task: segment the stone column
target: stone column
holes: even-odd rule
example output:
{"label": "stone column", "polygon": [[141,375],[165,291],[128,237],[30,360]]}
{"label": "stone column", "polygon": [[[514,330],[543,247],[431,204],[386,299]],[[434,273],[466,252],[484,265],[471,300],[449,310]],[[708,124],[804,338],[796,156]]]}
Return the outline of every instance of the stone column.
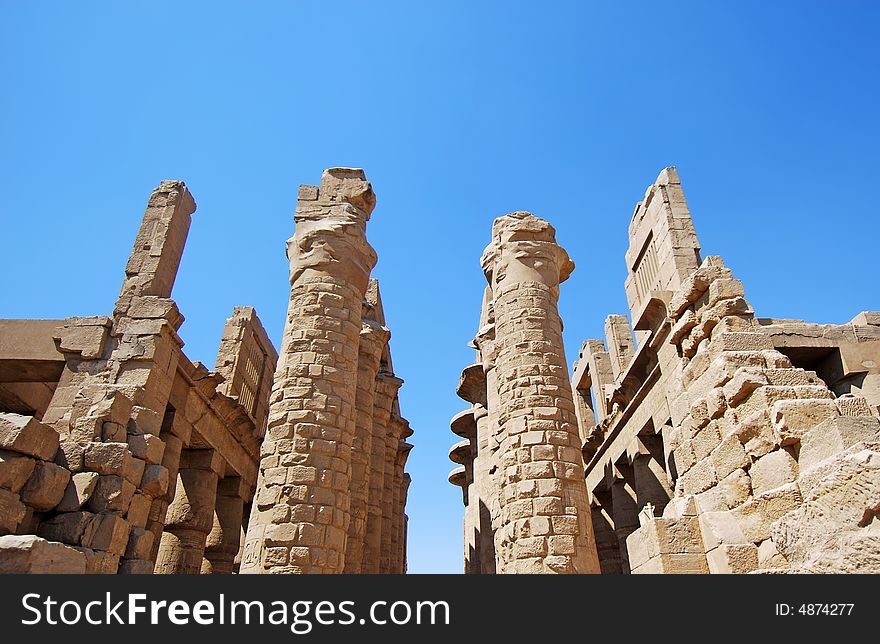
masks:
{"label": "stone column", "polygon": [[373,426],[370,465],[368,509],[365,547],[362,572],[376,574],[380,572],[380,561],[382,549],[382,537],[383,519],[382,504],[383,500],[387,445],[390,441],[389,428],[392,408],[397,392],[404,381],[388,373],[380,372],[375,383]]}
{"label": "stone column", "polygon": [[631,466],[618,463],[615,468],[618,472],[611,487],[614,529],[617,536],[622,572],[629,573],[630,569],[626,539],[634,531],[639,528],[638,508],[633,474]]}
{"label": "stone column", "polygon": [[350,518],[351,449],[354,436],[359,342],[363,302],[371,269],[378,258],[366,239],[366,223],[375,205],[375,196],[362,170],[337,168],[324,171],[320,187],[301,186],[295,215],[296,233],[288,243],[291,291],[283,342],[271,397],[266,437],[261,452],[259,488],[255,496],[240,573],[341,573],[344,567],[346,535]]}
{"label": "stone column", "polygon": [[232,574],[234,567],[234,560],[239,551],[244,505],[244,483],[240,477],[225,477],[218,482],[213,527],[207,537],[204,557],[201,570],[202,574]]}
{"label": "stone column", "polygon": [[401,494],[401,502],[400,511],[401,517],[398,560],[398,568],[397,572],[400,574],[406,574],[407,570],[407,541],[408,519],[406,512],[408,493],[411,483],[411,477],[408,473],[404,473]]}
{"label": "stone column", "polygon": [[382,499],[382,519],[379,573],[384,574],[390,574],[392,570],[393,542],[394,528],[394,499],[396,462],[401,438],[408,429],[408,424],[406,420],[400,417],[398,413],[392,412],[388,426],[388,432],[386,438],[386,443],[384,473],[383,477],[384,481]]}
{"label": "stone column", "polygon": [[349,525],[344,572],[348,574],[361,574],[365,546],[371,465],[375,381],[382,355],[390,337],[388,329],[366,318],[362,323],[359,347],[356,404],[356,430],[352,447],[351,500],[351,520]]}
{"label": "stone column", "polygon": [[562,325],[557,311],[558,285],[573,271],[573,263],[555,241],[555,231],[547,222],[525,212],[516,212],[494,220],[493,239],[480,261],[494,294],[495,339],[497,355],[495,363],[499,385],[499,464],[501,487],[501,514],[495,540],[499,573],[599,573],[576,416],[562,340]]}
{"label": "stone column", "polygon": [[402,574],[402,550],[403,538],[402,529],[405,506],[405,466],[409,453],[413,446],[405,441],[406,437],[412,433],[407,427],[407,431],[402,435],[398,445],[398,449],[395,460],[395,466],[392,501],[392,528],[390,574]]}
{"label": "stone column", "polygon": [[167,510],[165,531],[162,535],[155,568],[156,574],[198,574],[201,570],[207,538],[213,526],[218,477],[223,467],[222,459],[212,449],[187,449],[182,452],[175,495]]}
{"label": "stone column", "polygon": [[653,506],[655,516],[660,516],[672,496],[672,489],[669,485],[663,462],[664,455],[660,435],[645,435],[638,437],[638,452],[633,457],[633,481],[636,493],[637,507],[642,510],[648,502]]}

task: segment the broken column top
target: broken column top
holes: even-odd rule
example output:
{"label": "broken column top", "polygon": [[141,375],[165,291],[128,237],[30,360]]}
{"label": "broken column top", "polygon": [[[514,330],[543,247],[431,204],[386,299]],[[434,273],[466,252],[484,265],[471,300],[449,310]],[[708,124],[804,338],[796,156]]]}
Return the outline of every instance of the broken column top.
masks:
{"label": "broken column top", "polygon": [[350,168],[339,167],[323,170],[320,186],[301,185],[299,189],[299,201],[313,201],[320,204],[329,204],[346,202],[351,204],[363,212],[368,219],[376,204],[376,197],[363,169],[359,168]]}
{"label": "broken column top", "polygon": [[125,270],[126,276],[120,296],[156,296],[166,298],[170,297],[189,228],[192,213],[196,210],[195,201],[182,180],[163,180],[152,193]]}
{"label": "broken column top", "polygon": [[504,248],[518,249],[508,259],[516,260],[521,264],[528,257],[533,280],[546,281],[538,276],[546,268],[541,259],[555,261],[558,265],[559,272],[558,283],[566,280],[574,269],[574,263],[563,248],[557,244],[555,228],[547,221],[525,211],[516,211],[495,219],[492,228],[492,241],[485,250],[481,259],[481,265],[487,277],[491,283],[495,264],[505,259]]}

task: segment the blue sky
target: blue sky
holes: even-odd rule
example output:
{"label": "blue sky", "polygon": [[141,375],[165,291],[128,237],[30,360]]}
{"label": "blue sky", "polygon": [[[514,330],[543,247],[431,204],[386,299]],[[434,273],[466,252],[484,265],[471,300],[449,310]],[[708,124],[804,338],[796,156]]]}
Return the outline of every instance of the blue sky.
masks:
{"label": "blue sky", "polygon": [[379,199],[367,233],[380,258],[374,273],[381,282],[396,371],[406,382],[399,396],[412,426],[409,562],[411,572],[456,572],[461,570],[461,494],[447,483],[450,417],[466,406],[453,394],[460,370],[474,359],[466,344],[476,330],[484,281],[478,264],[495,216],[526,209],[551,221],[578,268],[562,288],[561,305],[569,363],[585,338],[602,337],[605,315],[627,312],[624,293],[626,230],[635,203],[665,165],[678,166],[705,254],[721,254],[743,282],[759,315],[841,323],[865,309],[880,309],[876,272],[879,227],[875,201],[880,183],[880,49],[876,45],[880,5],[871,1],[813,2],[342,2],[9,2],[0,3],[0,190],[0,317],[55,317],[110,313],[148,194],[162,178],[184,178],[199,203],[173,295],[187,319],[181,331],[189,357],[212,365],[224,321],[235,305],[254,305],[276,344],[281,339],[288,289],[284,242],[292,233],[297,184],[317,182],[325,166],[364,166]]}

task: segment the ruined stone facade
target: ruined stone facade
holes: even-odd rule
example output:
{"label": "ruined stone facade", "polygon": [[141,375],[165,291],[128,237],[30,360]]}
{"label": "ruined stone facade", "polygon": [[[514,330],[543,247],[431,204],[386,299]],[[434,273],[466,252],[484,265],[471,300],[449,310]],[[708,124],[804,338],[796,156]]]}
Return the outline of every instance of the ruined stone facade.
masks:
{"label": "ruined stone facade", "polygon": [[[255,572],[243,541],[253,505],[253,529],[263,533],[264,523],[296,532],[295,547],[308,540],[308,565],[294,566],[292,552],[278,568],[278,543],[271,541],[271,557],[262,572],[403,572],[405,568],[405,502],[409,476],[404,473],[410,430],[400,415],[396,392],[402,382],[393,375],[378,284],[368,276],[376,257],[364,239],[364,225],[375,201],[361,170],[333,170],[325,173],[321,188],[301,187],[296,236],[291,241],[291,299],[281,361],[252,307],[236,307],[225,325],[214,371],[186,358],[177,332],[184,320],[170,296],[196,203],[182,181],[164,181],[151,195],[112,315],[51,320],[0,320],[0,572],[191,573]],[[308,515],[311,532],[298,521]],[[334,230],[344,239],[334,246]],[[355,230],[345,227],[349,216]]]}
{"label": "ruined stone facade", "polygon": [[[741,283],[717,256],[704,259],[676,170],[667,167],[637,205],[629,228],[626,291],[631,316],[611,315],[605,322],[606,339],[584,341],[571,382],[583,464],[598,567],[607,573],[880,572],[880,427],[880,313],[864,312],[842,326],[755,317]],[[517,371],[499,371],[499,295],[488,288],[476,340],[478,363],[464,370],[457,393],[474,407],[453,419],[452,431],[464,438],[449,454],[459,466],[449,480],[464,489],[465,571],[473,573],[513,572],[502,549],[510,541],[508,508],[526,495],[533,510],[543,495],[530,485],[528,465],[540,454],[562,455],[563,436],[542,423],[542,433],[531,433],[531,418],[555,417],[568,422],[571,400],[555,389],[545,393],[556,353],[532,342],[544,338],[531,332],[542,325],[526,321],[555,314],[555,305],[536,298],[515,314],[530,334],[519,339]],[[500,392],[521,389],[515,407],[527,420],[526,427],[499,424],[504,409]],[[522,528],[512,536],[531,548],[535,542],[534,518],[517,506]],[[536,546],[532,570],[561,571],[553,567],[554,551]],[[537,482],[547,490],[566,481],[556,462],[552,469],[544,467]],[[534,350],[544,354],[536,370],[528,358]],[[517,256],[531,262],[532,249],[517,249]],[[505,440],[521,446],[513,455],[503,447]],[[534,266],[547,266],[543,257]]]}

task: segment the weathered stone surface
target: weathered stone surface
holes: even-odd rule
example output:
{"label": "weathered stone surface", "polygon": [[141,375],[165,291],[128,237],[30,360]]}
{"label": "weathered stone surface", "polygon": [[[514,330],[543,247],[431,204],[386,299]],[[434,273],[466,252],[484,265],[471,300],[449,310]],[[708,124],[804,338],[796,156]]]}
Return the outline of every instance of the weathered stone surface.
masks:
{"label": "weathered stone surface", "polygon": [[751,466],[749,472],[753,493],[759,495],[770,490],[795,482],[798,477],[798,463],[788,451],[783,449],[778,449],[756,460]]}
{"label": "weathered stone surface", "polygon": [[32,474],[36,464],[34,459],[16,452],[0,451],[0,488],[4,488],[14,493],[18,493]]}
{"label": "weathered stone surface", "polygon": [[27,512],[27,508],[21,501],[19,495],[5,489],[0,488],[0,534],[7,534],[15,532],[19,525],[25,518]]}
{"label": "weathered stone surface", "polygon": [[69,470],[48,462],[38,461],[30,478],[20,492],[22,502],[37,511],[44,512],[52,509],[59,504],[62,499],[71,476]]}
{"label": "weathered stone surface", "polygon": [[56,509],[60,512],[72,512],[78,510],[88,501],[95,489],[100,475],[96,472],[82,472],[73,475],[70,480],[67,486],[63,497]]}
{"label": "weathered stone surface", "polygon": [[0,537],[0,573],[7,574],[13,573],[44,574],[82,574],[86,572],[86,561],[84,555],[73,548],[61,543],[51,542],[34,535],[8,535]]}
{"label": "weathered stone surface", "polygon": [[12,451],[31,456],[43,460],[52,460],[58,448],[59,440],[58,434],[50,427],[39,422],[33,417],[10,413],[0,413],[0,449]]}
{"label": "weathered stone surface", "polygon": [[864,572],[874,566],[880,553],[880,533],[878,533],[876,516],[880,513],[880,452],[875,448],[862,449],[857,445],[843,453],[822,467],[818,479],[806,494],[803,504],[792,508],[772,526],[772,539],[778,550],[793,567],[809,572]]}

